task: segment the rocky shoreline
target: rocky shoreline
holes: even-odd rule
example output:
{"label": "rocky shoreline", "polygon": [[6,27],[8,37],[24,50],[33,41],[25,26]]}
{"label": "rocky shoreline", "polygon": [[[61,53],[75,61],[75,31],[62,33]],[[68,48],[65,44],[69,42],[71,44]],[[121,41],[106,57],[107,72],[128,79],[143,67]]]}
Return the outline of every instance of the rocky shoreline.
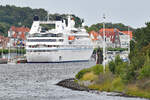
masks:
{"label": "rocky shoreline", "polygon": [[56,84],[56,85],[60,86],[74,90],[83,91],[87,91],[88,92],[92,89],[90,89],[87,87],[79,85],[77,82],[76,83],[74,78],[69,78],[71,79],[67,79],[63,80]]}
{"label": "rocky shoreline", "polygon": [[[87,88],[89,87],[83,86],[81,85],[76,82],[75,83],[75,78],[69,78],[71,79],[66,79],[61,81],[56,84],[56,85],[60,86],[74,90],[81,91],[85,91],[98,94],[103,93],[100,91],[95,90],[91,89]],[[141,97],[131,96],[130,96],[124,93],[116,92],[106,92],[106,95],[109,96],[114,96],[129,97],[135,98],[139,98]]]}

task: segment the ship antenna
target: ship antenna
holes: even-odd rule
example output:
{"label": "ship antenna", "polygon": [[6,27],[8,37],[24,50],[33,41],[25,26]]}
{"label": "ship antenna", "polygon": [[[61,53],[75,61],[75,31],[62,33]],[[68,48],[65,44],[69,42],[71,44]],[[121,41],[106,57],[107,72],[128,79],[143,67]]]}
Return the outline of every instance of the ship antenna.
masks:
{"label": "ship antenna", "polygon": [[49,21],[49,11],[47,11],[47,21]]}

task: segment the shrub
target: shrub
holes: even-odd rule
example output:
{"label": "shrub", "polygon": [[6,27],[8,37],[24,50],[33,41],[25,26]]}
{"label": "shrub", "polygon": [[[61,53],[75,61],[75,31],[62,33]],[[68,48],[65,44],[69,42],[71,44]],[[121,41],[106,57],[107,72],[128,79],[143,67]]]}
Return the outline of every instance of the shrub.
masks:
{"label": "shrub", "polygon": [[123,91],[123,90],[125,87],[124,83],[123,83],[121,78],[119,77],[115,78],[114,79],[112,82],[112,90],[115,91],[119,92]]}
{"label": "shrub", "polygon": [[123,62],[118,54],[115,58],[115,64],[116,66],[122,63],[123,63]]}
{"label": "shrub", "polygon": [[121,74],[121,77],[124,83],[132,82],[132,81],[136,79],[136,71],[134,69],[133,65],[128,65],[130,66],[127,65],[125,66],[123,67],[125,67]]}
{"label": "shrub", "polygon": [[97,81],[96,82],[97,84],[101,84],[106,82],[110,82],[111,83],[114,77],[114,75],[110,72],[106,72],[104,73],[100,73]]}
{"label": "shrub", "polygon": [[115,69],[115,73],[118,75],[120,75],[124,73],[128,66],[128,64],[124,62],[119,64],[118,64]]}
{"label": "shrub", "polygon": [[92,72],[87,72],[89,73],[84,74],[82,78],[82,80],[86,80],[84,81],[88,80],[93,81],[98,79],[98,76],[96,75]]}
{"label": "shrub", "polygon": [[84,69],[80,71],[76,74],[75,78],[76,76],[76,79],[81,79],[85,73],[90,72],[90,70],[88,69]]}
{"label": "shrub", "polygon": [[93,67],[84,69],[77,73],[76,77],[77,79],[81,79],[83,76],[85,74],[89,72],[93,72],[95,75],[99,75],[102,71],[103,73],[103,66],[99,64],[98,64],[94,66]]}
{"label": "shrub", "polygon": [[94,72],[94,74],[98,75],[103,72],[103,66],[99,64],[98,64],[94,66],[89,69]]}
{"label": "shrub", "polygon": [[112,62],[109,62],[109,69],[114,75],[115,73],[115,65],[114,61],[110,61]]}
{"label": "shrub", "polygon": [[140,89],[146,90],[150,92],[150,80],[145,78],[146,79],[138,80],[137,83],[137,87]]}
{"label": "shrub", "polygon": [[142,69],[140,71],[139,75],[139,79],[148,78],[150,78],[150,65],[144,65]]}

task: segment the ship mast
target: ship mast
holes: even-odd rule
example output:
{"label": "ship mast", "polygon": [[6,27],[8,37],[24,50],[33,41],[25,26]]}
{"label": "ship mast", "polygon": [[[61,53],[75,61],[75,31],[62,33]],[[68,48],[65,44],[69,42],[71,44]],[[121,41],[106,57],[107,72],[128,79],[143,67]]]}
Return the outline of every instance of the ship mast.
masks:
{"label": "ship mast", "polygon": [[49,21],[49,11],[47,11],[48,15],[47,13],[47,21]]}

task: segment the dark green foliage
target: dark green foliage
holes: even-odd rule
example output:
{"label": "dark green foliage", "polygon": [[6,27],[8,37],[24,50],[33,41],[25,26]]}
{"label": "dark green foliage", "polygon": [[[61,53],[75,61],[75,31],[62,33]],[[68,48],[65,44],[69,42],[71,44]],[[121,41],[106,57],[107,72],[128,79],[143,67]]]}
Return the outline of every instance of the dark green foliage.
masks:
{"label": "dark green foliage", "polygon": [[139,76],[140,79],[146,78],[150,78],[150,55],[149,57],[150,52],[148,52],[145,59],[145,62],[143,66],[140,71]]}
{"label": "dark green foliage", "polygon": [[115,58],[115,62],[114,60],[116,66],[118,66],[118,65],[123,63],[123,62],[118,54]]}
{"label": "dark green foliage", "polygon": [[43,9],[32,9],[28,7],[24,7],[20,8],[22,7],[10,6],[9,5],[3,6],[1,4],[0,9],[0,27],[1,25],[0,35],[2,35],[7,36],[7,32],[11,25],[12,27],[12,25],[19,26],[24,26],[31,27],[32,21],[33,21],[33,17],[36,15],[40,17],[40,19],[45,19],[46,14],[47,16],[47,11],[46,11]]}
{"label": "dark green foliage", "polygon": [[139,79],[142,80],[146,78],[147,79],[149,79],[150,77],[150,36],[150,23],[146,23],[147,26],[146,27],[137,29],[134,33],[134,40],[133,40],[130,42],[131,50],[129,57],[130,59],[130,64],[125,63],[121,61],[119,57],[116,57],[115,61],[113,63],[113,61],[109,63],[109,68],[111,72],[117,76],[120,76],[123,81],[124,82],[126,83],[135,81]]}
{"label": "dark green foliage", "polygon": [[134,38],[136,42],[136,49],[140,50],[144,47],[148,45],[150,42],[150,22],[148,22],[147,24],[146,22],[146,27],[136,29],[135,33],[134,31],[133,34]]}
{"label": "dark green foliage", "polygon": [[127,48],[107,48],[108,51],[123,51],[127,50]]}
{"label": "dark green foliage", "polygon": [[110,61],[112,62],[109,62],[109,68],[112,73],[115,74],[115,65],[114,61]]}
{"label": "dark green foliage", "polygon": [[82,69],[79,73],[78,71],[78,75],[77,73],[75,77],[77,78],[75,79],[81,79],[85,73],[90,72],[90,70],[88,69]]}
{"label": "dark green foliage", "polygon": [[99,64],[98,64],[94,66],[89,69],[94,72],[94,74],[98,75],[103,72],[103,66]]}
{"label": "dark green foliage", "polygon": [[[35,15],[40,17],[38,18],[41,20],[47,20],[47,14],[48,14],[46,10],[39,8],[41,9],[32,9],[28,7],[24,7],[8,6],[10,5],[2,6],[1,4],[0,9],[0,35],[2,35],[7,36],[8,28],[9,30],[10,26],[14,25],[15,26],[26,26],[30,28],[32,24],[33,20],[33,18]],[[50,20],[56,20],[56,17],[59,16],[63,18],[67,19],[67,15],[69,14],[61,14],[63,15],[57,14],[50,14],[49,17],[50,15]],[[81,26],[81,19],[78,17],[74,15],[71,15],[74,17],[76,25],[75,23],[76,28],[77,27]]]}
{"label": "dark green foliage", "polygon": [[150,78],[150,64],[148,65],[144,65],[142,69],[140,71],[139,79],[148,78]]}
{"label": "dark green foliage", "polygon": [[129,65],[128,63],[122,61],[119,56],[116,56],[115,61],[113,61],[109,62],[109,68],[111,72],[117,76],[122,78],[123,82],[127,83],[128,82],[132,80],[133,78],[134,80],[136,75],[133,65]]}
{"label": "dark green foliage", "polygon": [[[120,30],[121,31],[127,31],[128,29],[128,26],[123,25],[125,24],[119,23],[114,24],[112,23],[105,23],[105,27],[108,28],[116,28]],[[97,33],[102,27],[103,29],[103,23],[97,23],[99,24],[94,24],[89,27],[85,26],[87,27],[85,27],[88,32],[92,31],[96,31]],[[130,30],[134,31],[134,29],[130,27],[129,28]]]}
{"label": "dark green foliage", "polygon": [[85,73],[92,72],[97,75],[98,75],[103,72],[103,66],[99,64],[98,64],[94,66],[93,67],[84,69],[77,73],[79,74],[76,74],[76,79],[81,79]]}
{"label": "dark green foliage", "polygon": [[132,40],[130,42],[130,51],[133,51],[135,48],[135,42],[136,41]]}
{"label": "dark green foliage", "polygon": [[122,66],[124,66],[124,68],[120,76],[121,76],[122,79],[124,83],[132,82],[132,81],[136,79],[136,73],[134,69],[133,65],[129,65],[126,63]]}
{"label": "dark green foliage", "polygon": [[9,28],[10,25],[6,23],[0,22],[0,35],[2,35],[6,37],[7,36],[7,32]]}

